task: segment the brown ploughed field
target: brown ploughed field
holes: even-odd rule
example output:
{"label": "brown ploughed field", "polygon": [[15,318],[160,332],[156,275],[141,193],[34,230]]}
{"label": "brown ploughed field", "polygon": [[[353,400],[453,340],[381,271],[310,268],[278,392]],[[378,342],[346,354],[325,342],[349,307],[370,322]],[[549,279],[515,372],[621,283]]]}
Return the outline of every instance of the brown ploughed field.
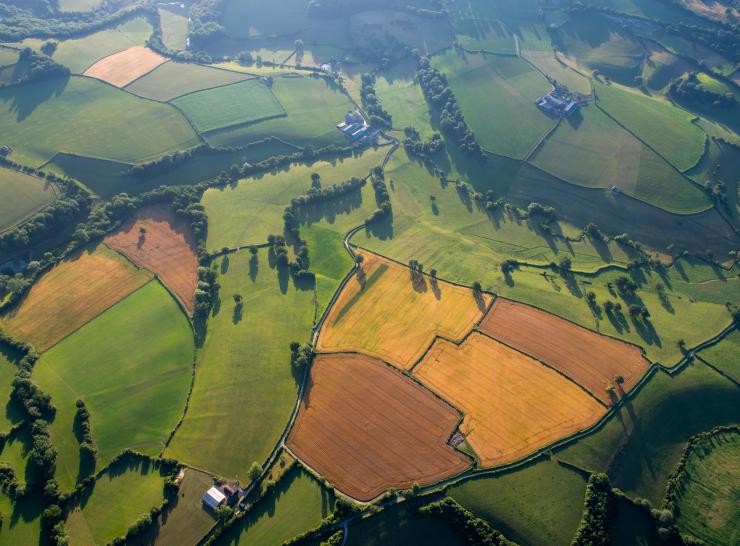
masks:
{"label": "brown ploughed field", "polygon": [[356,354],[317,355],[313,363],[307,389],[296,420],[286,443],[290,450],[344,493],[358,500],[369,501],[390,488],[409,488],[415,481],[421,485],[430,484],[462,472],[472,464],[470,459],[447,443],[461,416],[456,410],[404,375],[374,358]]}
{"label": "brown ploughed field", "polygon": [[40,278],[32,287],[20,305],[2,319],[8,334],[19,339],[30,342],[40,351],[44,351],[149,281],[153,277],[148,271],[139,269],[105,245],[99,245],[93,250],[86,250],[62,262]]}
{"label": "brown ploughed field", "polygon": [[436,335],[458,340],[464,337],[482,316],[491,299],[486,293],[477,302],[471,289],[422,276],[414,283],[409,268],[366,251],[360,251],[364,258],[361,275],[353,276],[340,295],[325,321],[317,343],[318,350],[322,352],[356,351],[380,358],[404,370],[410,369],[432,342]]}
{"label": "brown ploughed field", "polygon": [[566,320],[531,306],[502,298],[498,298],[479,326],[481,331],[555,368],[575,381],[606,403],[612,403],[613,399],[605,392],[606,386],[613,384],[615,375],[621,375],[625,380],[621,387],[626,393],[636,384],[648,369],[650,364],[637,347],[578,326]]}
{"label": "brown ploughed field", "polygon": [[[194,292],[197,282],[197,259],[195,249],[197,244],[188,223],[175,215],[169,205],[156,205],[141,209],[135,218],[129,221],[116,232],[108,236],[104,241],[107,245],[124,254],[137,264],[155,273],[162,281],[180,300],[191,315],[194,305]],[[144,234],[139,230],[144,227]]]}
{"label": "brown ploughed field", "polygon": [[106,82],[118,87],[123,87],[151,71],[169,59],[143,46],[135,46],[108,56],[98,61],[88,68],[83,74]]}
{"label": "brown ploughed field", "polygon": [[576,384],[541,363],[482,334],[474,332],[459,346],[444,340],[438,340],[413,372],[420,381],[464,412],[465,417],[460,429],[478,456],[483,467],[493,467],[513,462],[576,432],[588,428],[606,413],[606,408]]}

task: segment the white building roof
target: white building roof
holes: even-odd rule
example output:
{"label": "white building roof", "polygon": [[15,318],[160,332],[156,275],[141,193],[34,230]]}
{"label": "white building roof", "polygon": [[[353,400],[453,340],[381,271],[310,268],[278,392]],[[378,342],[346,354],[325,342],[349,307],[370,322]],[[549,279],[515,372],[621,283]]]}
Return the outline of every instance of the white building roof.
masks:
{"label": "white building roof", "polygon": [[209,506],[213,508],[217,508],[227,497],[216,487],[211,487],[204,495],[202,500]]}

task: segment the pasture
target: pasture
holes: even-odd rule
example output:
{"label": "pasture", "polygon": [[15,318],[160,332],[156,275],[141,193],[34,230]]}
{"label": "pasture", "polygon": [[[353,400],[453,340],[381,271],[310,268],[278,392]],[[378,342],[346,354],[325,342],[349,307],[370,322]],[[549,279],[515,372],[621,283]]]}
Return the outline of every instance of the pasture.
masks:
{"label": "pasture", "polygon": [[556,546],[569,546],[580,522],[587,480],[578,473],[561,465],[554,459],[541,458],[518,469],[495,476],[470,479],[452,487],[449,493],[455,500],[513,540],[520,544],[534,546],[544,544]]}
{"label": "pasture", "polygon": [[737,381],[740,381],[740,333],[736,330],[726,337],[718,344],[712,346],[698,353],[699,356]]}
{"label": "pasture", "polygon": [[159,546],[195,546],[198,542],[213,526],[216,522],[215,517],[203,507],[202,496],[214,483],[212,478],[207,474],[194,469],[186,469],[184,477],[180,485],[177,497],[173,499],[159,519],[156,528],[156,536],[155,543]]}
{"label": "pasture", "polygon": [[[604,391],[607,386],[612,385],[618,389],[617,396],[629,392],[647,371],[650,363],[643,357],[639,348],[583,328],[561,318],[527,305],[497,297],[494,304],[479,325],[480,331],[555,368],[608,405],[615,399]],[[613,383],[616,375],[623,376],[624,384],[620,386]]]}
{"label": "pasture", "polygon": [[593,424],[606,412],[605,408],[576,384],[529,357],[475,331],[460,345],[438,339],[413,372],[414,376],[435,392],[462,410],[465,415],[461,431],[479,458],[482,467],[494,467],[513,462]]}
{"label": "pasture", "polygon": [[740,435],[736,432],[720,432],[712,435],[710,439],[702,443],[691,450],[686,461],[686,466],[679,479],[677,507],[677,526],[680,530],[709,544],[734,544],[740,537],[740,461],[738,457],[740,450]]}
{"label": "pasture", "polygon": [[674,79],[683,75],[693,69],[692,63],[676,55],[659,45],[650,43],[650,51],[649,56],[644,64],[642,73],[643,81],[648,89],[660,92],[664,90],[670,83]]}
{"label": "pasture", "polygon": [[253,507],[248,514],[219,538],[217,544],[221,545],[236,546],[240,544],[258,544],[262,546],[280,546],[286,541],[302,533],[315,527],[332,512],[334,500],[332,495],[304,470],[294,467],[281,480],[270,494]]}
{"label": "pasture", "polygon": [[135,46],[101,59],[86,70],[83,75],[101,80],[117,87],[123,87],[153,70],[163,63],[167,62],[167,58],[143,46]]}
{"label": "pasture", "polygon": [[572,59],[568,59],[568,64],[563,60],[562,55],[551,52],[533,52],[527,52],[524,56],[527,60],[536,66],[549,77],[566,86],[573,92],[583,95],[591,95],[591,86],[587,77],[571,67]]}
{"label": "pasture", "polygon": [[430,108],[417,81],[412,74],[408,74],[388,72],[379,74],[376,80],[375,93],[380,100],[383,106],[391,115],[394,129],[401,130],[410,126],[418,130],[423,139],[430,138],[433,132],[431,121]]}
{"label": "pasture", "polygon": [[665,101],[644,96],[627,88],[594,82],[598,105],[643,141],[653,148],[680,171],[684,171],[696,165],[704,152],[705,133],[691,122],[691,115]]}
{"label": "pasture", "polygon": [[557,452],[559,458],[593,471],[607,472],[613,486],[621,489],[632,498],[638,497],[647,498],[655,505],[661,505],[668,478],[675,468],[689,438],[696,433],[703,432],[719,425],[737,423],[740,418],[740,408],[737,403],[737,386],[701,362],[694,362],[673,377],[663,372],[657,372],[633,399],[629,400],[599,431]]}
{"label": "pasture", "polygon": [[197,261],[196,252],[197,242],[186,219],[176,216],[170,205],[155,205],[140,209],[135,217],[130,220],[114,233],[106,237],[104,241],[106,245],[124,254],[139,266],[155,273],[165,286],[173,292],[188,312],[192,314],[194,307],[194,292],[197,282]]}
{"label": "pasture", "polygon": [[201,201],[209,218],[207,249],[212,252],[227,246],[258,244],[265,243],[269,234],[281,234],[283,229],[282,214],[293,198],[303,195],[311,185],[311,173],[319,173],[323,187],[338,184],[352,177],[365,178],[373,168],[382,164],[386,149],[366,149],[362,155],[331,161],[317,161],[311,164],[296,164],[287,169],[266,173],[218,188],[210,188],[204,193]]}
{"label": "pasture", "polygon": [[174,50],[182,50],[186,48],[186,42],[188,30],[188,21],[187,14],[177,13],[172,10],[172,6],[158,9],[162,31],[162,41],[167,48]]}
{"label": "pasture", "polygon": [[56,477],[64,491],[68,491],[92,470],[80,461],[78,439],[74,433],[76,401],[83,398],[89,411],[93,438],[98,448],[98,464],[101,468],[126,447],[151,455],[158,455],[183,412],[192,376],[194,350],[191,330],[185,317],[173,299],[157,281],[152,281],[45,353],[33,370],[33,380],[46,392],[50,394],[57,411],[50,428],[51,438],[58,450]]}
{"label": "pasture", "polygon": [[239,126],[211,133],[207,137],[208,142],[216,146],[236,146],[273,136],[299,146],[309,145],[319,147],[332,144],[341,145],[346,144],[346,139],[335,127],[353,107],[347,97],[336,87],[319,78],[288,76],[276,76],[271,89],[287,115],[253,124]]}
{"label": "pasture", "polygon": [[233,84],[188,94],[174,100],[172,104],[182,111],[199,133],[214,131],[237,125],[251,123],[275,117],[285,116],[285,112],[280,103],[267,85],[256,79],[251,79]]}
{"label": "pasture", "polygon": [[149,281],[152,276],[148,271],[138,269],[116,253],[103,245],[84,250],[64,261],[42,276],[31,288],[19,305],[2,318],[5,329],[13,336],[33,343],[37,350],[43,351],[55,344]]}
{"label": "pasture", "polygon": [[92,34],[79,38],[61,41],[52,56],[55,61],[68,67],[74,74],[80,74],[101,59],[135,46],[143,46],[151,33],[153,28],[145,18],[133,18],[114,28],[104,29]]}
{"label": "pasture", "polygon": [[437,336],[458,340],[464,337],[481,317],[491,298],[486,294],[476,297],[471,289],[455,285],[421,274],[412,277],[411,269],[368,252],[360,252],[364,259],[359,270],[347,284],[326,318],[317,342],[317,349],[322,352],[359,351],[386,361],[403,370],[411,368]]}
{"label": "pasture", "polygon": [[533,164],[565,180],[582,186],[608,188],[615,186],[625,193],[671,212],[684,213],[697,212],[705,209],[711,204],[704,192],[686,179],[671,166],[596,107],[589,105],[560,125],[538,150],[533,158]]}
{"label": "pasture", "polygon": [[3,524],[0,528],[0,540],[5,544],[36,544],[41,542],[42,524],[41,515],[44,509],[44,499],[39,495],[29,495],[15,501],[12,500],[3,492],[0,496],[0,511],[3,515]]}
{"label": "pasture", "polygon": [[58,195],[55,186],[39,178],[8,168],[0,168],[0,232],[10,228],[22,222],[30,216],[46,207],[55,201]]}
{"label": "pasture", "polygon": [[[290,359],[290,345],[292,341],[305,342],[309,340],[315,309],[313,286],[293,283],[287,269],[277,269],[273,257],[264,248],[254,258],[247,250],[233,253],[214,262],[220,284],[219,297],[208,320],[204,344],[198,348],[196,377],[188,411],[181,427],[175,435],[165,454],[197,467],[206,468],[220,475],[247,482],[247,471],[253,460],[262,463],[277,441],[291,413],[298,391],[298,383],[291,370]],[[239,411],[234,411],[232,404],[225,404],[224,400],[238,401]],[[232,297],[237,294],[243,297],[240,305]],[[225,442],[231,447],[226,450],[221,447]],[[213,440],[204,443],[204,436]]]}
{"label": "pasture", "polygon": [[82,491],[80,501],[72,506],[65,522],[65,527],[71,544],[84,546],[109,543],[115,538],[124,536],[129,527],[141,516],[148,514],[151,509],[161,505],[164,499],[163,494],[164,477],[147,462],[138,461],[134,463],[128,462],[118,463],[108,470],[90,487]]}
{"label": "pasture", "polygon": [[[33,469],[28,463],[29,458],[33,444],[33,440],[31,434],[31,426],[27,423],[22,423],[20,427],[13,429],[8,435],[0,451],[0,462],[9,464],[15,472],[18,482],[32,486],[38,485],[38,478]],[[17,417],[24,417],[19,410]]]}
{"label": "pasture", "polygon": [[[147,74],[126,86],[126,90],[136,95],[155,100],[166,102],[181,96],[208,88],[213,88],[238,82],[250,78],[247,75],[231,71],[218,69],[191,63],[181,63],[170,61],[159,66]],[[220,99],[226,100],[227,96]],[[250,97],[246,93],[244,97]]]}
{"label": "pasture", "polygon": [[427,485],[462,472],[471,465],[471,460],[447,443],[457,427],[460,417],[456,410],[410,379],[384,363],[363,354],[319,354],[312,363],[308,385],[296,420],[287,440],[288,448],[342,492],[360,501],[369,501],[391,488],[407,489],[415,483]]}
{"label": "pasture", "polygon": [[431,59],[431,65],[446,74],[451,89],[467,122],[482,147],[488,151],[519,159],[523,158],[538,139],[553,125],[553,121],[533,104],[535,99],[548,91],[551,87],[544,77],[519,58],[457,53],[454,49]]}
{"label": "pasture", "polygon": [[13,149],[13,158],[16,162],[38,167],[61,151],[124,162],[145,161],[176,150],[193,146],[198,143],[197,137],[185,118],[171,106],[142,99],[93,79],[74,76],[68,79],[54,79],[8,88],[0,89],[0,124],[4,129],[4,143]]}
{"label": "pasture", "polygon": [[224,27],[227,35],[233,38],[248,38],[269,35],[291,35],[310,26],[307,4],[302,0],[286,0],[265,5],[257,0],[227,0],[224,4],[221,14],[221,23]]}
{"label": "pasture", "polygon": [[652,33],[649,38],[654,39],[670,51],[680,55],[684,55],[697,61],[701,61],[714,70],[728,76],[735,70],[735,64],[730,60],[706,46],[688,39],[680,35],[667,32]]}

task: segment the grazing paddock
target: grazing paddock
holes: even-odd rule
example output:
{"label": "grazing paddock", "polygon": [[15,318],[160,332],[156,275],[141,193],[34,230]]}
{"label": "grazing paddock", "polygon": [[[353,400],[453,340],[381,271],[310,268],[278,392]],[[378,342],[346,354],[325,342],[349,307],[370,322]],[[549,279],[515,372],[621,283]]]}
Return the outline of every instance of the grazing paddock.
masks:
{"label": "grazing paddock", "polygon": [[287,115],[279,101],[268,87],[258,79],[251,79],[233,84],[188,94],[174,100],[172,104],[178,107],[191,122],[196,130],[201,133]]}
{"label": "grazing paddock", "polygon": [[460,414],[430,392],[386,364],[364,355],[354,354],[318,355],[313,362],[307,387],[298,415],[287,441],[288,448],[345,494],[363,501],[369,501],[390,488],[408,488],[415,482],[425,486],[461,472],[470,466],[470,460],[447,443],[457,426]]}
{"label": "grazing paddock", "polygon": [[3,317],[4,328],[14,337],[33,343],[38,351],[44,351],[152,279],[148,271],[138,269],[109,248],[100,245],[92,249],[87,249],[62,262],[40,278],[32,287],[19,306]]}
{"label": "grazing paddock", "polygon": [[54,202],[57,198],[57,192],[54,186],[39,178],[12,169],[0,168],[0,231],[10,228]]}
{"label": "grazing paddock", "polygon": [[104,241],[110,247],[121,252],[141,267],[148,269],[157,275],[161,280],[178,298],[191,315],[194,308],[194,292],[197,282],[197,259],[196,252],[197,242],[186,219],[177,216],[169,205],[156,205],[141,209],[134,218],[129,221],[116,232],[106,237]]}
{"label": "grazing paddock", "polygon": [[463,411],[465,415],[461,430],[479,458],[483,467],[494,467],[515,461],[560,439],[592,426],[607,410],[577,385],[556,372],[529,357],[475,331],[459,346],[444,340],[438,340],[414,371],[414,375],[427,386]]}
{"label": "grazing paddock", "polygon": [[143,97],[165,102],[186,94],[209,88],[235,83],[250,78],[250,75],[189,63],[180,63],[171,61],[161,65],[149,73],[133,82],[126,87],[127,91]]}
{"label": "grazing paddock", "polygon": [[410,369],[437,336],[458,340],[465,336],[480,318],[491,299],[485,293],[477,301],[471,289],[455,285],[423,275],[415,284],[411,277],[411,269],[371,253],[362,251],[363,261],[360,274],[355,274],[347,284],[326,318],[316,348],[321,352],[359,351],[384,360],[403,370]]}
{"label": "grazing paddock", "polygon": [[79,443],[74,431],[77,398],[85,400],[89,412],[93,438],[99,450],[97,457],[98,469],[127,447],[151,455],[158,455],[183,412],[192,376],[194,345],[192,331],[187,320],[173,299],[158,281],[152,281],[47,351],[34,367],[33,378],[43,391],[50,394],[57,410],[50,428],[51,438],[58,451],[56,478],[63,490],[70,491],[91,469],[80,461]]}
{"label": "grazing paddock", "polygon": [[173,5],[166,8],[162,8],[158,9],[162,30],[162,41],[167,48],[174,50],[181,50],[186,49],[187,44],[188,24],[187,13],[183,14],[172,11]]}
{"label": "grazing paddock", "polygon": [[167,58],[143,46],[135,46],[101,59],[86,70],[83,75],[104,81],[118,87],[124,87],[133,81],[146,74],[168,60]]}
{"label": "grazing paddock", "polygon": [[718,344],[703,350],[699,354],[699,356],[740,383],[740,331],[736,330],[726,337]]}
{"label": "grazing paddock", "polygon": [[188,468],[181,483],[178,493],[165,510],[163,516],[159,517],[156,527],[156,538],[155,543],[159,546],[195,546],[217,521],[213,514],[203,508],[202,495],[215,483],[210,475],[197,470]]}
{"label": "grazing paddock", "polygon": [[620,389],[626,394],[642,377],[649,367],[650,363],[636,346],[602,335],[534,307],[502,298],[498,298],[479,326],[486,334],[551,366],[569,377],[607,404],[614,401],[605,391],[606,386],[614,383],[614,377],[620,375],[625,379]]}

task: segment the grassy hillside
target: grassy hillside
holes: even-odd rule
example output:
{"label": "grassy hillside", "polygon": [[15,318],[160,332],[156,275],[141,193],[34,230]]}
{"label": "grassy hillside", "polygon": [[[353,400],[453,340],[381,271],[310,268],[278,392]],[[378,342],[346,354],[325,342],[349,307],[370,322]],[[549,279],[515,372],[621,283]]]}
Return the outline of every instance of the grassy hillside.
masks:
{"label": "grassy hillside", "polygon": [[[166,62],[144,76],[134,81],[126,87],[127,91],[143,97],[166,102],[179,96],[209,88],[221,86],[241,81],[249,77],[245,74],[222,70],[191,63]],[[203,103],[202,99],[196,103]],[[227,98],[222,96],[221,100]],[[244,96],[249,96],[246,92]]]}
{"label": "grassy hillside", "polygon": [[59,451],[56,478],[64,490],[68,490],[90,470],[80,463],[78,438],[73,434],[77,400],[83,398],[91,415],[92,435],[98,447],[98,466],[103,466],[127,446],[152,455],[158,454],[182,413],[191,379],[194,350],[191,331],[185,317],[176,302],[157,281],[152,281],[46,352],[34,369],[33,378],[45,392],[50,394],[58,412],[50,428],[52,440]]}
{"label": "grassy hillside", "polygon": [[0,168],[0,231],[10,228],[55,201],[57,197],[57,193],[51,185],[41,179],[10,169]]}
{"label": "grassy hillside", "polygon": [[735,330],[719,343],[700,352],[699,356],[737,381],[740,381],[740,331]]}

